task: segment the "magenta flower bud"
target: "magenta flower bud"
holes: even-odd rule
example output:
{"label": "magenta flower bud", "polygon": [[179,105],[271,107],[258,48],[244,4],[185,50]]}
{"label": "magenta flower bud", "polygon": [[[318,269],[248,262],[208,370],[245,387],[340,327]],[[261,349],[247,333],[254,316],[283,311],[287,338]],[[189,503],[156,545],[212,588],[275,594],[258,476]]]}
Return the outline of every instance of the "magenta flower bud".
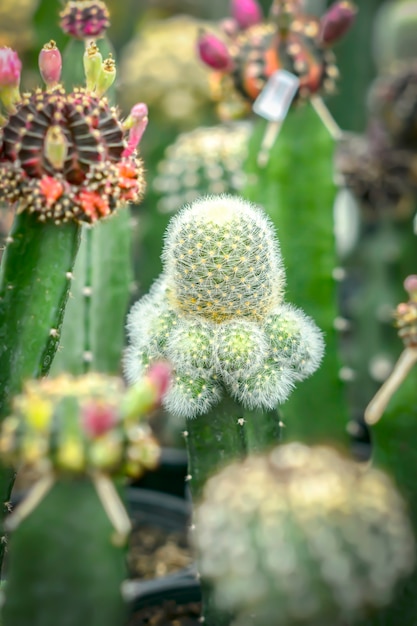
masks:
{"label": "magenta flower bud", "polygon": [[148,106],[144,103],[138,103],[132,108],[129,116],[124,124],[124,128],[129,130],[129,134],[126,147],[123,153],[123,157],[129,157],[133,154],[140,142],[148,123]]}
{"label": "magenta flower bud", "polygon": [[60,80],[62,67],[62,59],[61,54],[56,45],[55,41],[51,40],[50,42],[44,45],[39,55],[39,68],[41,76],[47,87],[51,87],[57,84]]}
{"label": "magenta flower bud", "polygon": [[213,34],[207,32],[201,29],[197,43],[197,47],[200,58],[205,64],[215,70],[228,71],[232,65],[232,60],[227,47],[226,44],[219,39]]}
{"label": "magenta flower bud", "polygon": [[98,437],[110,430],[115,426],[118,420],[118,416],[115,408],[105,404],[97,403],[93,403],[93,402],[83,407],[81,417],[83,429],[88,436],[92,438]]}
{"label": "magenta flower bud", "polygon": [[167,391],[170,385],[172,376],[172,369],[169,363],[165,361],[159,361],[150,367],[146,375],[148,379],[155,388],[157,393],[156,403],[160,403],[163,397]]}
{"label": "magenta flower bud", "polygon": [[236,21],[241,29],[246,29],[262,21],[263,17],[261,8],[256,0],[231,0],[231,12],[232,16]]}
{"label": "magenta flower bud", "polygon": [[6,47],[2,47],[0,50],[0,89],[4,87],[18,87],[20,83],[22,64],[16,52],[10,48]]}
{"label": "magenta flower bud", "polygon": [[318,37],[320,43],[327,45],[331,45],[343,37],[352,25],[356,17],[357,9],[352,3],[347,0],[343,0],[332,5],[326,13],[322,17],[320,21],[320,31]]}
{"label": "magenta flower bud", "polygon": [[404,286],[405,290],[409,293],[411,298],[415,299],[417,295],[417,275],[410,275],[405,279],[404,284]]}

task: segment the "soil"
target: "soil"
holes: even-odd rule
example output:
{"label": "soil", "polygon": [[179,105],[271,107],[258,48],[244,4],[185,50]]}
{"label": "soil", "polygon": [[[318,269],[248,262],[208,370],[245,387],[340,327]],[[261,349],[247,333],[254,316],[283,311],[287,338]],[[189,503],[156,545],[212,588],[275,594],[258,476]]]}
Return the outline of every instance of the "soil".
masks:
{"label": "soil", "polygon": [[195,602],[182,605],[178,605],[173,601],[166,601],[163,606],[147,607],[136,611],[131,617],[127,626],[201,626],[200,616],[201,612],[201,603]]}
{"label": "soil", "polygon": [[130,577],[136,579],[153,579],[173,573],[190,565],[193,561],[187,539],[186,532],[181,530],[171,531],[145,524],[140,524],[134,528],[131,534],[127,558]]}

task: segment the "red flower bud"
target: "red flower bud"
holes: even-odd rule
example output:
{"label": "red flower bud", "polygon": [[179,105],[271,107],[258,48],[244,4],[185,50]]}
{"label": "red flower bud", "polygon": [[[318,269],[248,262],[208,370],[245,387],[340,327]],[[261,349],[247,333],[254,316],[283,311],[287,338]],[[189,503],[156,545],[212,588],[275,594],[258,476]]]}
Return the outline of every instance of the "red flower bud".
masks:
{"label": "red flower bud", "polygon": [[405,290],[409,293],[411,298],[415,299],[417,295],[417,275],[410,275],[405,279],[404,284],[404,286]]}
{"label": "red flower bud", "polygon": [[156,388],[158,396],[156,400],[157,403],[160,403],[163,397],[167,391],[169,387],[171,381],[172,373],[172,369],[169,363],[164,361],[157,362],[150,367],[147,373],[147,377],[151,384]]}
{"label": "red flower bud", "polygon": [[62,66],[62,59],[61,54],[54,41],[52,40],[43,47],[39,55],[39,69],[43,80],[48,87],[56,84],[60,81]]}
{"label": "red flower bud", "polygon": [[201,30],[198,38],[197,47],[200,58],[204,63],[213,69],[218,70],[226,71],[230,69],[232,65],[232,60],[227,47],[225,43],[212,34]]}
{"label": "red flower bud", "polygon": [[256,0],[231,0],[231,10],[232,16],[236,21],[241,29],[246,29],[261,22],[263,17],[261,8]]}
{"label": "red flower bud", "polygon": [[357,9],[352,3],[347,0],[343,0],[332,5],[326,13],[322,17],[320,21],[320,32],[318,38],[321,44],[331,45],[343,37],[350,28],[356,18]]}
{"label": "red flower bud", "polygon": [[10,48],[6,47],[2,47],[0,50],[0,89],[3,87],[19,87],[22,64],[16,52]]}
{"label": "red flower bud", "polygon": [[105,404],[91,402],[91,403],[83,407],[81,419],[82,421],[82,426],[87,435],[93,438],[98,437],[111,429],[116,425],[118,418],[115,408]]}

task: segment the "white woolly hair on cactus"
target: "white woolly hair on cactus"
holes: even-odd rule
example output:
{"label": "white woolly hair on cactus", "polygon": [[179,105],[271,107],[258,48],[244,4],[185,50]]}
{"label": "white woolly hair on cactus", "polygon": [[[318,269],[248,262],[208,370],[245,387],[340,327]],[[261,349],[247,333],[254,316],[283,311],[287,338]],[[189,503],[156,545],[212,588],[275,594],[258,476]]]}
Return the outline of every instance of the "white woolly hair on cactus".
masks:
{"label": "white woolly hair on cactus", "polygon": [[283,303],[270,312],[266,319],[263,327],[269,342],[272,358],[278,363],[290,369],[296,380],[302,380],[310,376],[319,366],[324,354],[325,346],[322,332],[316,325],[314,321],[301,310],[290,304]]}
{"label": "white woolly hair on cactus", "polygon": [[266,335],[257,321],[236,318],[216,325],[214,336],[214,343],[216,370],[227,380],[231,380],[240,374],[244,374],[248,375],[258,369],[264,364],[265,360],[268,356],[269,348]]}
{"label": "white woolly hair on cactus", "polygon": [[212,324],[203,318],[194,317],[192,318],[183,318],[180,323],[173,328],[167,343],[166,356],[175,366],[176,370],[180,372],[187,371],[200,370],[211,371],[214,366],[214,355],[215,343],[213,339],[215,329]]}
{"label": "white woolly hair on cactus", "polygon": [[281,302],[285,279],[281,254],[272,223],[262,209],[238,197],[226,195],[204,197],[185,207],[172,219],[167,229],[162,257],[173,306],[189,314],[198,314],[217,322],[236,317],[260,319]]}
{"label": "white woolly hair on cactus", "polygon": [[283,302],[284,271],[279,246],[271,223],[261,209],[237,197],[223,195],[203,198],[184,208],[171,222],[168,228],[163,255],[164,271],[147,295],[132,307],[127,324],[130,346],[125,352],[124,367],[127,380],[133,384],[155,359],[164,358],[171,362],[175,373],[172,385],[164,400],[165,407],[179,417],[192,418],[207,411],[219,402],[223,389],[248,409],[272,409],[287,399],[296,381],[304,379],[316,370],[324,353],[324,342],[321,332],[312,320],[296,307]]}
{"label": "white woolly hair on cactus", "polygon": [[167,410],[177,417],[191,419],[207,412],[217,404],[218,404],[222,396],[222,388],[217,379],[203,370],[199,372],[193,371],[175,374],[171,385],[164,399],[164,405]]}
{"label": "white woolly hair on cactus", "polygon": [[290,369],[276,363],[270,359],[255,371],[245,372],[241,372],[236,376],[226,375],[227,387],[230,391],[231,395],[244,406],[250,409],[273,409],[287,400],[294,386],[295,378]]}

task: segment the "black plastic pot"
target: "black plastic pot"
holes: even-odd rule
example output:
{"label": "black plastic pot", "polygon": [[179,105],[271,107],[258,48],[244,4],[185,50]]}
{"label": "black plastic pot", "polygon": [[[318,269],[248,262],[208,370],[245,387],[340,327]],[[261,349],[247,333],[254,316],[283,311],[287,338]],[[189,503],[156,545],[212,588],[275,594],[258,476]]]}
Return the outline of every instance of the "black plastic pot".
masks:
{"label": "black plastic pot", "polygon": [[[139,587],[126,586],[123,590],[125,596],[130,605],[130,616],[129,624],[134,625],[139,620],[135,620],[135,614],[142,612],[147,609],[151,611],[151,609],[164,607],[169,603],[174,603],[178,606],[182,606],[201,602],[201,591],[199,583],[194,576],[189,574],[182,578],[167,577],[164,579],[148,581]],[[198,617],[196,614],[196,625],[198,622]]]}
{"label": "black plastic pot", "polygon": [[160,462],[157,468],[153,471],[146,472],[142,477],[130,485],[133,487],[138,487],[144,489],[149,489],[166,493],[183,498],[186,494],[187,457],[186,451],[182,449],[166,447],[162,449]]}

